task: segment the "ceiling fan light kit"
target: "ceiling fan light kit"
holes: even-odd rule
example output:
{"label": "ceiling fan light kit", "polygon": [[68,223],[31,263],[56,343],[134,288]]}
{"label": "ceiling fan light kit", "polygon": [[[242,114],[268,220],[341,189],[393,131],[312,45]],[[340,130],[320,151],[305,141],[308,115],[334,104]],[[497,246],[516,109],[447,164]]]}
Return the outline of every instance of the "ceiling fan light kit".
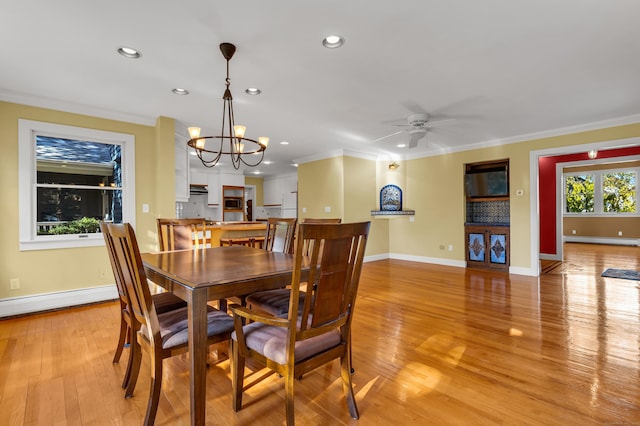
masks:
{"label": "ceiling fan light kit", "polygon": [[235,44],[227,43],[220,43],[220,49],[226,61],[226,72],[223,113],[222,126],[220,135],[214,136],[200,136],[200,127],[189,127],[190,138],[186,144],[194,149],[196,154],[204,166],[209,168],[217,165],[222,155],[229,155],[234,169],[239,169],[242,164],[250,167],[254,167],[260,164],[264,157],[264,152],[268,146],[269,138],[262,135],[256,140],[245,137],[246,126],[235,124],[233,105],[233,98],[230,91],[229,62],[236,50]]}

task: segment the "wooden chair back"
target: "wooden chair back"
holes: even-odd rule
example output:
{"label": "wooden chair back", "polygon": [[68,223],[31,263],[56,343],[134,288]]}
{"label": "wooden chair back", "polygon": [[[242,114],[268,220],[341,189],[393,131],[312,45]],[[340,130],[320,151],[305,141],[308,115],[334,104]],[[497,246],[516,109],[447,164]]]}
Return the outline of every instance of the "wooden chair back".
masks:
{"label": "wooden chair back", "polygon": [[113,241],[106,223],[102,222],[100,224],[101,231],[103,235],[113,273],[120,301],[121,308],[125,309],[129,302],[129,299],[126,292],[126,288],[121,279],[121,275],[119,271],[120,266],[116,259],[116,256],[114,250]]}
{"label": "wooden chair back", "polygon": [[[140,255],[139,249],[134,231],[129,223],[122,224],[106,224],[108,234],[112,241],[113,251],[122,283],[124,283],[129,301],[129,308],[132,318],[140,325],[147,326],[147,335],[151,345],[160,350],[162,346],[162,342],[157,315]],[[133,328],[139,330],[140,326]]]}
{"label": "wooden chair back", "polygon": [[166,251],[198,248],[205,247],[205,242],[206,224],[205,220],[200,218],[190,219],[170,219],[158,218],[157,222],[159,246],[159,251]]}
{"label": "wooden chair back", "polygon": [[[303,223],[328,224],[336,224],[341,223],[342,218],[304,218],[302,222]],[[311,250],[312,246],[311,240],[307,240],[307,244],[303,250],[303,255],[308,256]],[[296,234],[299,235],[299,233]]]}
{"label": "wooden chair back", "polygon": [[[356,420],[359,416],[351,379],[350,330],[368,235],[370,222],[334,224],[302,223],[299,228],[299,235],[296,245],[294,270],[292,275],[288,314],[286,319],[278,316],[264,314],[239,305],[229,307],[234,314],[235,332],[232,342],[232,371],[233,407],[236,412],[241,409],[244,384],[244,367],[246,358],[250,358],[282,375],[285,379],[286,421],[288,426],[295,426],[294,409],[294,386],[296,378],[335,359],[340,359],[342,381],[351,417]],[[307,285],[306,297],[300,298],[302,285]],[[305,247],[311,247],[309,256],[304,255]],[[253,322],[243,326],[243,319]],[[298,351],[300,359],[295,359]]]}
{"label": "wooden chair back", "polygon": [[268,218],[265,237],[264,248],[269,251],[279,252],[292,254],[294,246],[293,241],[294,241],[297,219],[293,218]]}
{"label": "wooden chair back", "polygon": [[[296,313],[301,311],[300,325],[299,330],[291,335],[293,340],[302,340],[322,333],[322,331],[338,327],[343,327],[343,338],[346,343],[363,262],[370,222],[339,224],[332,225],[304,223],[300,225],[300,232],[296,250],[295,267],[292,280],[289,315],[290,321],[297,321]],[[304,258],[309,261],[309,272],[306,289],[307,295],[303,298],[304,304],[300,311],[298,304]],[[306,257],[304,252],[306,247],[311,247]]]}

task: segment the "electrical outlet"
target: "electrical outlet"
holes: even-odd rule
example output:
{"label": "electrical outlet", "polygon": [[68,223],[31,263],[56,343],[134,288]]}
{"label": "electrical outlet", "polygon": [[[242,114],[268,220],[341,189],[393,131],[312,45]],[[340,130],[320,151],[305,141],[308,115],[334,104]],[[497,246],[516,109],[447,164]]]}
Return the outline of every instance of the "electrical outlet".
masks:
{"label": "electrical outlet", "polygon": [[413,216],[409,216],[409,222],[413,222],[415,221],[415,217]]}
{"label": "electrical outlet", "polygon": [[325,213],[330,213],[331,211],[331,207],[329,206],[325,206]]}
{"label": "electrical outlet", "polygon": [[618,236],[622,236],[623,235],[622,231],[618,231]]}
{"label": "electrical outlet", "polygon": [[449,252],[453,251],[453,245],[451,244],[449,244],[448,249],[448,251],[451,251]]}
{"label": "electrical outlet", "polygon": [[14,278],[10,279],[10,288],[11,290],[15,290],[20,289],[20,282],[19,278]]}
{"label": "electrical outlet", "polygon": [[576,235],[574,234],[576,234],[576,230],[574,230],[576,229],[572,230],[572,234]]}
{"label": "electrical outlet", "polygon": [[307,212],[307,208],[305,207],[303,207],[302,210],[303,213],[306,213]]}

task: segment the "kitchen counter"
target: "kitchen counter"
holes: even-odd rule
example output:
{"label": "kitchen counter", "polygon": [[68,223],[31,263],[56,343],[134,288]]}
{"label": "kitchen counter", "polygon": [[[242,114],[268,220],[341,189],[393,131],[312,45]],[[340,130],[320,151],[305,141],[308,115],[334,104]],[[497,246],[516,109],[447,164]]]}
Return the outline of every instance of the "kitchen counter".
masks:
{"label": "kitchen counter", "polygon": [[262,222],[207,222],[206,229],[210,243],[212,247],[217,247],[221,238],[234,238],[258,236],[264,236],[266,231],[266,223]]}

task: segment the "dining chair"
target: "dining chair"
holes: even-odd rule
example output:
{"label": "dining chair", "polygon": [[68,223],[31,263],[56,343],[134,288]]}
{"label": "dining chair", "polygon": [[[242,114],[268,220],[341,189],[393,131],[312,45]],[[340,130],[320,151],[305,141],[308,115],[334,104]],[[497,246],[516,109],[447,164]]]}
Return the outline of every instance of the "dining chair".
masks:
{"label": "dining chair", "polygon": [[[137,375],[132,377],[133,362],[135,352],[141,350],[136,343],[136,335],[138,327],[131,315],[131,311],[129,307],[129,299],[125,285],[121,279],[121,273],[117,272],[120,266],[117,261],[115,256],[113,242],[108,228],[105,223],[101,223],[100,226],[105,242],[119,297],[120,309],[120,329],[117,346],[112,363],[119,363],[124,347],[129,344],[129,355],[122,387],[126,389],[125,393],[125,397],[131,397],[137,380]],[[157,314],[161,314],[177,309],[187,307],[187,302],[179,298],[172,293],[168,292],[157,293],[152,295],[153,303]]]}
{"label": "dining chair", "polygon": [[[359,417],[351,380],[350,334],[351,326],[370,222],[340,224],[301,224],[295,252],[295,261],[291,283],[290,307],[286,318],[266,314],[235,304],[230,306],[234,319],[234,331],[231,336],[233,405],[234,412],[242,408],[245,363],[248,358],[254,364],[260,364],[278,373],[285,378],[286,423],[291,426],[295,424],[294,407],[294,378],[336,359],[340,360],[342,382],[350,414],[354,420]],[[308,270],[307,291],[312,297],[305,297],[301,309],[298,304],[304,270]],[[303,255],[305,242],[312,243],[309,257]],[[253,321],[243,326],[243,319]]]}
{"label": "dining chair", "polygon": [[159,251],[166,251],[188,249],[205,247],[205,219],[201,218],[185,219],[159,218],[157,220]]}
{"label": "dining chair", "polygon": [[[139,325],[136,342],[149,353],[151,370],[150,391],[144,425],[150,425],[154,423],[157,411],[161,389],[164,359],[188,351],[188,308],[182,308],[161,314],[157,314],[147,281],[134,231],[130,224],[106,224],[112,242],[114,255],[117,263],[121,281],[125,284],[126,292],[129,297],[130,312],[135,325]],[[207,305],[207,319],[208,345],[228,340],[233,329],[233,319],[226,313]],[[136,351],[132,374],[137,375],[141,363],[142,351]]]}
{"label": "dining chair", "polygon": [[[246,297],[246,305],[254,309],[258,309],[277,316],[287,314],[289,306],[289,300],[291,291],[290,288],[275,289],[256,292]],[[341,223],[341,218],[305,218],[301,223],[332,224]],[[303,250],[303,255],[308,256],[310,249],[310,241],[306,241]],[[306,292],[300,291],[300,297],[303,298]],[[299,306],[302,306],[302,301],[300,301]]]}
{"label": "dining chair", "polygon": [[271,251],[292,254],[294,246],[293,243],[295,235],[297,219],[293,218],[268,218],[265,236],[264,249]]}

